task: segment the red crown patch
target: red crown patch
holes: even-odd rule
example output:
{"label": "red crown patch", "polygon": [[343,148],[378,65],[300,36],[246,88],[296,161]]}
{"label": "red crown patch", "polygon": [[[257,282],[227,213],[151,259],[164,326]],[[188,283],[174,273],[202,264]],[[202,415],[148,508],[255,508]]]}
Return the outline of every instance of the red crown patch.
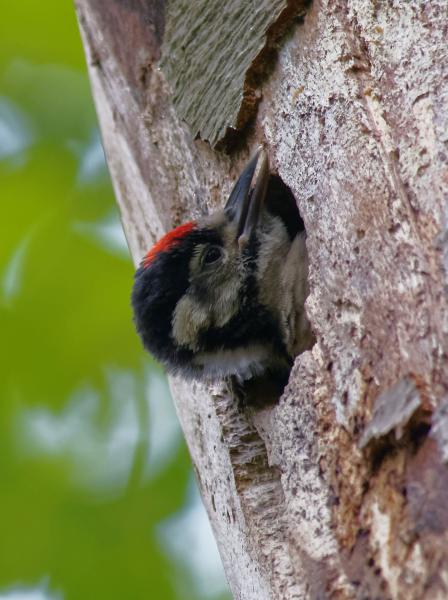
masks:
{"label": "red crown patch", "polygon": [[143,267],[147,268],[156,257],[158,255],[162,252],[167,251],[182,240],[182,239],[196,227],[196,222],[191,221],[177,227],[166,234],[149,250],[143,260]]}

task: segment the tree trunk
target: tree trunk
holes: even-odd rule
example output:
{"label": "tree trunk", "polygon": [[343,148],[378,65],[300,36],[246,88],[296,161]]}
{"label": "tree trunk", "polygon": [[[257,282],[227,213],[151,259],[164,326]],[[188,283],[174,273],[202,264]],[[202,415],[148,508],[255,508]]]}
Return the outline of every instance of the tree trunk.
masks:
{"label": "tree trunk", "polygon": [[432,599],[448,597],[448,441],[447,282],[448,6],[445,0],[317,0],[307,7],[296,0],[234,0],[224,4],[214,0],[144,0],[76,0],[103,140],[128,241],[135,263],[165,230],[220,207],[254,146],[264,142],[273,167],[294,193],[307,229],[311,290],[306,307],[317,339],[313,349],[297,357],[284,395],[274,407],[241,411],[224,384],[213,389],[170,379],[175,402],[234,598],[247,600],[337,598],[381,598]]}

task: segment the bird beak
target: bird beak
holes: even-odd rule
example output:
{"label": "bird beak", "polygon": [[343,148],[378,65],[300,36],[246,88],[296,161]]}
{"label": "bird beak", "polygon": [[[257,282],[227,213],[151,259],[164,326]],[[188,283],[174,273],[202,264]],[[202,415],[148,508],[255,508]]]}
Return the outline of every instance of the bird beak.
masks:
{"label": "bird beak", "polygon": [[[237,234],[236,239],[240,250],[243,250],[249,241],[258,224],[265,200],[269,176],[269,164],[268,157],[264,149],[260,147],[242,172],[231,193],[225,207],[225,211],[229,219],[237,223]],[[252,185],[256,169],[258,172],[253,186]]]}

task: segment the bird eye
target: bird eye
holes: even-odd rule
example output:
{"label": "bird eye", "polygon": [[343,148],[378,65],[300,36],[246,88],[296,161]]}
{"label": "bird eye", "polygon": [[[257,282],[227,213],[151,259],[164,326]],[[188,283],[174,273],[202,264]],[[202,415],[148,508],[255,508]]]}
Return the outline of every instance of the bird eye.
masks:
{"label": "bird eye", "polygon": [[202,263],[205,265],[209,265],[214,263],[220,259],[222,255],[222,249],[218,246],[212,246],[208,247],[204,254],[202,259]]}

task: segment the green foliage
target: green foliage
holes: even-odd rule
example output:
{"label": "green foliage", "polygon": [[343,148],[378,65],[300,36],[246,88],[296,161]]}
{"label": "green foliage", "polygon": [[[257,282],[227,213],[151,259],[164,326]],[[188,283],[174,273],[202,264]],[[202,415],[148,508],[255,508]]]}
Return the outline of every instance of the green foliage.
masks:
{"label": "green foliage", "polygon": [[103,157],[72,3],[50,0],[44,3],[26,0],[3,6],[0,27],[0,197],[2,209],[0,255],[0,329],[1,333],[0,392],[0,596],[17,587],[40,589],[51,598],[101,600],[225,598],[219,586],[209,593],[198,588],[188,564],[168,555],[163,523],[183,509],[191,476],[187,453],[175,424],[171,401],[158,367],[144,354],[132,325],[129,297],[133,274]]}

